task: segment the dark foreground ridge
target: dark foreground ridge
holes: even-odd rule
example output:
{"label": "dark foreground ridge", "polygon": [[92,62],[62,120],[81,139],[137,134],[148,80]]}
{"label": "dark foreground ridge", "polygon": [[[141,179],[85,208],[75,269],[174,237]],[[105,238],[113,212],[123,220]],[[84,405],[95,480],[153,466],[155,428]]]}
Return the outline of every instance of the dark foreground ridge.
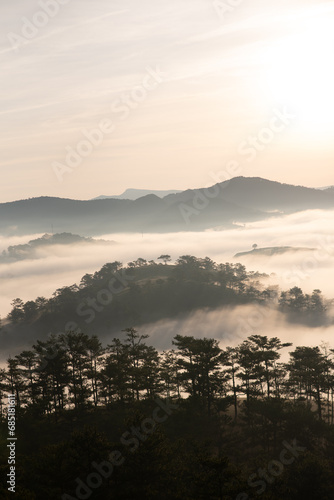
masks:
{"label": "dark foreground ridge", "polygon": [[[146,337],[132,328],[126,328],[121,339],[114,338],[105,349],[97,337],[74,332],[52,337],[46,342],[38,341],[33,347],[8,360],[6,369],[1,372],[1,410],[0,417],[1,443],[0,496],[6,500],[12,498],[7,489],[7,426],[6,411],[7,393],[16,418],[16,441],[10,441],[10,445],[17,453],[12,471],[16,499],[57,499],[180,500],[246,500],[259,497],[270,500],[332,500],[334,491],[333,377],[334,370],[332,349],[284,344],[277,338],[254,334],[237,346],[221,349],[215,339],[175,335],[173,349],[160,353],[146,343]],[[286,364],[280,361],[281,352],[290,349],[290,356]]]}

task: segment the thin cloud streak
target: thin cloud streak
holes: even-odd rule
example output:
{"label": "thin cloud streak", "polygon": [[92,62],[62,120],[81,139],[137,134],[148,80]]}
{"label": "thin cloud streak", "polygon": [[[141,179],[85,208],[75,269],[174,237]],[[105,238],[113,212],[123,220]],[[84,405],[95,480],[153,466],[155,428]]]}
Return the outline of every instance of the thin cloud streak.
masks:
{"label": "thin cloud streak", "polygon": [[[104,19],[114,16],[129,12],[129,9],[125,9],[117,11],[111,12],[92,19],[85,20],[78,23],[72,24],[49,32],[42,36],[33,38],[32,40],[27,40],[22,46],[23,48],[32,44],[37,43],[46,39],[51,38],[54,36],[59,35],[71,29],[74,29],[88,24],[95,23]],[[11,47],[7,49],[0,50],[0,55],[15,51],[16,51],[15,47]],[[22,48],[18,49],[22,51]]]}

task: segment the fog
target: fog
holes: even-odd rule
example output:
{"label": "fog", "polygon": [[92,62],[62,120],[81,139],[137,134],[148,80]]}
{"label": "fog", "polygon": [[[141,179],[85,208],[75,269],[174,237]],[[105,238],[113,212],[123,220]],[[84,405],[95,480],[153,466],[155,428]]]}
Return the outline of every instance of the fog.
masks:
{"label": "fog", "polygon": [[248,305],[231,308],[222,308],[215,310],[198,310],[189,315],[171,320],[164,320],[139,327],[141,333],[149,335],[148,342],[160,350],[172,348],[172,338],[178,334],[214,338],[218,340],[222,348],[229,346],[234,347],[240,343],[249,336],[254,334],[265,335],[269,337],[278,337],[284,342],[292,342],[294,346],[282,352],[282,361],[287,360],[288,352],[298,345],[316,346],[326,342],[334,348],[333,336],[334,332],[334,325],[313,328],[298,324],[292,324],[288,322],[283,314],[271,307],[265,307]]}
{"label": "fog", "polygon": [[[228,346],[235,347],[250,335],[256,334],[280,338],[282,342],[290,342],[294,345],[281,351],[281,361],[287,361],[290,353],[295,347],[304,345],[311,346],[317,346],[326,345],[334,349],[334,324],[321,327],[312,327],[305,325],[289,323],[284,315],[269,305],[265,307],[258,305],[244,305],[242,306],[220,308],[215,310],[201,309],[189,314],[184,314],[172,319],[166,319],[151,323],[138,326],[133,325],[140,333],[149,335],[147,345],[153,345],[159,352],[173,348],[172,340],[177,334],[194,336],[198,338],[203,337],[214,338],[218,340],[221,348],[225,348]],[[13,338],[9,333],[2,337],[2,346],[0,354],[0,368],[5,366],[5,360],[9,357],[14,356],[23,350],[31,347],[35,341],[23,334],[28,332],[23,332]],[[111,343],[114,337],[123,337],[121,332],[98,333],[98,335],[104,346]]]}
{"label": "fog", "polygon": [[[96,244],[92,245],[82,244],[48,246],[37,250],[38,259],[33,259],[0,264],[0,315],[4,318],[11,309],[11,301],[19,296],[23,301],[34,300],[38,296],[50,297],[57,288],[78,283],[84,274],[95,272],[107,262],[118,260],[125,264],[139,257],[149,260],[156,259],[162,253],[170,254],[173,260],[177,259],[180,255],[189,254],[199,257],[208,256],[217,262],[243,262],[249,270],[265,272],[271,275],[270,282],[279,284],[283,289],[288,289],[295,285],[299,286],[307,293],[316,288],[321,289],[327,298],[334,298],[334,282],[331,278],[334,270],[334,241],[331,230],[334,226],[334,211],[323,211],[315,210],[244,225],[231,230],[213,230],[200,233],[148,234],[112,234],[101,236],[104,240],[116,241],[115,245]],[[199,312],[187,318],[146,326],[147,330],[162,348],[170,346],[170,338],[177,333],[186,333],[213,336],[224,341],[229,340],[231,344],[243,335],[238,329],[238,312]],[[260,333],[279,336],[285,339],[297,338],[303,343],[329,339],[333,333],[333,328],[309,329],[285,324],[280,316],[270,316],[270,323],[264,323]],[[247,256],[236,259],[234,253],[251,250],[254,243],[259,247],[280,246],[309,247],[310,251],[287,253],[270,257],[262,256]],[[42,236],[38,234],[27,237],[0,238],[0,251],[4,250],[10,245],[26,243],[31,239]]]}

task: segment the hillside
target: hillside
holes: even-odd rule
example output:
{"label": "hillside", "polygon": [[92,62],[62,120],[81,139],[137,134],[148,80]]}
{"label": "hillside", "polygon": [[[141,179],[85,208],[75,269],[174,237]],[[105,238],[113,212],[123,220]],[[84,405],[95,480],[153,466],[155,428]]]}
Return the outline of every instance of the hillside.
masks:
{"label": "hillside", "polygon": [[227,201],[232,201],[237,204],[269,212],[280,211],[286,213],[290,213],[303,210],[314,209],[326,209],[334,207],[334,197],[332,192],[328,192],[317,189],[280,183],[260,178],[254,178],[238,177],[225,182],[221,184],[221,197]]}
{"label": "hillside", "polygon": [[39,250],[43,250],[45,248],[49,248],[53,246],[63,246],[76,244],[93,245],[99,243],[99,244],[112,245],[116,242],[100,240],[95,240],[92,238],[87,238],[70,233],[52,234],[45,233],[42,237],[31,240],[26,244],[14,245],[8,247],[6,251],[5,249],[0,256],[0,263],[5,263],[28,259],[33,259],[40,258]]}
{"label": "hillside", "polygon": [[280,255],[286,253],[306,252],[315,250],[314,248],[300,247],[281,246],[277,247],[254,248],[250,251],[240,252],[234,255],[235,258],[239,258],[245,256],[252,256],[256,257]]}
{"label": "hillside", "polygon": [[[93,274],[85,274],[79,283],[57,289],[50,298],[38,297],[25,303],[17,297],[12,303],[12,309],[0,333],[0,342],[4,353],[6,349],[14,349],[40,338],[45,338],[47,334],[79,329],[85,333],[98,334],[105,338],[110,338],[129,326],[138,326],[187,315],[202,309],[211,310],[226,307],[257,303],[264,306],[270,302],[275,309],[280,301],[278,287],[271,287],[267,275],[249,271],[241,264],[217,264],[207,257],[203,259],[188,255],[183,255],[172,265],[148,262],[140,258],[124,267],[120,262],[107,263],[98,271]],[[304,295],[301,289],[293,289],[282,294],[282,310],[288,321],[311,325],[324,325],[331,321],[325,313],[325,303],[318,289],[311,295]]]}
{"label": "hillside", "polygon": [[0,233],[4,235],[16,235],[46,232],[53,225],[57,232],[78,232],[86,236],[127,232],[152,232],[201,231],[219,226],[228,228],[235,227],[236,223],[262,220],[275,214],[287,214],[309,209],[334,209],[334,193],[330,190],[321,190],[289,185],[257,178],[238,177],[205,189],[190,189],[180,193],[168,195],[162,198],[152,194],[134,200],[122,199],[77,200],[43,197],[0,204]]}

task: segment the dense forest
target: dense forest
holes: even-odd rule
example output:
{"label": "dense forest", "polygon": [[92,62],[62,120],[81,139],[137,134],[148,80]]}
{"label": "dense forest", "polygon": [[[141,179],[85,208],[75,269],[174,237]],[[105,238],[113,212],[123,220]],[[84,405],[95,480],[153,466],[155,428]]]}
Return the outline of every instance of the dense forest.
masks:
{"label": "dense forest", "polygon": [[302,289],[296,286],[284,292],[270,283],[270,277],[263,273],[249,271],[240,263],[231,263],[217,264],[208,257],[200,258],[189,255],[182,255],[172,264],[170,255],[161,255],[156,261],[140,258],[125,265],[118,261],[105,264],[101,269],[92,274],[85,274],[79,283],[57,289],[50,298],[41,297],[25,302],[16,297],[12,302],[12,311],[8,314],[6,327],[12,338],[16,335],[27,337],[43,338],[46,332],[63,333],[77,328],[91,334],[114,333],[126,328],[129,324],[138,326],[150,322],[172,317],[202,308],[213,308],[255,303],[280,310],[288,321],[315,326],[323,325],[333,322],[328,313],[331,303],[323,297],[320,290],[316,289],[311,294],[303,293]]}
{"label": "dense forest", "polygon": [[[215,339],[175,335],[173,349],[160,353],[146,342],[146,336],[128,327],[104,349],[96,336],[71,332],[36,343],[31,350],[23,352],[8,360],[7,367],[1,371],[2,459],[6,464],[6,399],[8,393],[16,395],[18,449],[17,468],[18,498],[27,499],[115,498],[120,499],[232,499],[245,500],[249,498],[278,499],[332,499],[334,491],[334,438],[333,431],[334,409],[334,349],[303,346],[295,347],[278,339],[256,334],[249,337],[237,346],[221,349]],[[8,498],[5,485],[7,469],[5,464],[1,469],[2,497]],[[286,362],[281,361],[281,350],[290,351]]]}
{"label": "dense forest", "polygon": [[[13,495],[7,490],[8,459],[8,394],[14,394],[16,406],[16,497],[23,500],[65,499],[174,500],[245,500],[257,498],[276,500],[333,499],[334,492],[334,349],[325,344],[318,346],[295,346],[263,331],[256,331],[237,345],[223,348],[216,339],[175,332],[171,348],[161,352],[149,344],[147,335],[137,326],[151,320],[165,318],[201,308],[233,307],[244,304],[275,308],[289,321],[313,326],[331,323],[330,302],[316,289],[309,295],[296,286],[284,292],[272,284],[269,276],[248,270],[241,264],[217,264],[210,259],[184,255],[173,264],[168,254],[159,256],[157,263],[140,258],[124,266],[119,262],[107,263],[97,273],[84,275],[80,284],[58,289],[51,298],[40,297],[24,303],[19,297],[13,301],[12,309],[2,327],[2,333],[14,335],[31,330],[44,333],[30,343],[30,347],[11,357],[0,371],[0,498],[8,499]],[[107,341],[98,334],[101,323],[110,331]]]}

